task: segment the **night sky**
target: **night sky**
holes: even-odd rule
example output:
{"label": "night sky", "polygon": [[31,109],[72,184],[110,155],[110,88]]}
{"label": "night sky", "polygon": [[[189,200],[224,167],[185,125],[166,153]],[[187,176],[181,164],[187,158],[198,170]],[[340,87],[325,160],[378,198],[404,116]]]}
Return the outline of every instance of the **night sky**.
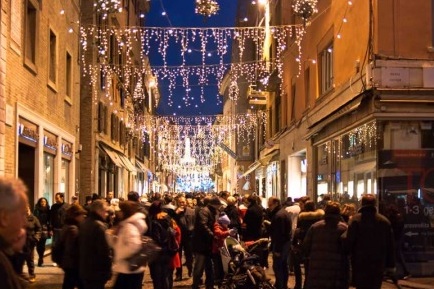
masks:
{"label": "night sky", "polygon": [[[146,16],[146,26],[151,27],[233,27],[235,22],[237,0],[218,0],[220,7],[218,14],[205,19],[204,16],[195,13],[195,0],[151,0],[151,10]],[[161,115],[213,115],[222,113],[222,97],[218,95],[218,89],[215,79],[209,78],[209,85],[204,88],[205,103],[200,101],[201,88],[197,83],[197,79],[190,78],[190,103],[187,107],[183,99],[186,89],[182,85],[182,80],[178,79],[176,87],[172,95],[173,105],[168,106],[168,81],[159,80],[159,89],[162,97],[158,108],[157,113]],[[177,66],[181,65],[180,46],[175,43],[170,43],[168,52],[167,61],[167,66]],[[191,52],[186,55],[186,65],[197,65],[201,63],[202,56],[199,45],[191,45]],[[207,51],[212,54],[206,58],[206,64],[217,64],[219,60],[216,55],[215,48],[211,42],[207,47]],[[155,49],[151,49],[150,56],[151,66],[163,66],[162,60],[158,53]],[[230,63],[230,47],[224,59],[224,63]],[[164,11],[167,15],[162,15]]]}

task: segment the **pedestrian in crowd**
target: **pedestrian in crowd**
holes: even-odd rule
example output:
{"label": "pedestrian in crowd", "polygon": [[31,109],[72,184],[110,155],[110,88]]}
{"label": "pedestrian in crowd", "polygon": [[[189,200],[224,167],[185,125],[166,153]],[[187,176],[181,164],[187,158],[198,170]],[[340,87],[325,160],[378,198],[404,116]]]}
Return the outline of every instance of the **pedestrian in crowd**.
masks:
{"label": "pedestrian in crowd", "polygon": [[295,285],[294,289],[299,289],[303,288],[302,283],[302,277],[301,264],[304,264],[305,272],[305,280],[307,275],[309,263],[309,259],[305,258],[305,257],[302,251],[303,242],[308,231],[313,224],[323,219],[324,215],[324,210],[320,209],[316,209],[315,202],[308,200],[304,204],[301,200],[299,204],[303,204],[303,211],[298,214],[297,227],[293,236],[291,253],[294,271],[295,281]]}
{"label": "pedestrian in crowd", "polygon": [[237,201],[233,196],[229,196],[226,201],[227,201],[227,206],[224,210],[224,211],[229,218],[230,220],[229,228],[232,229],[232,228],[236,228],[238,232],[241,232],[241,221],[238,210],[237,206]]}
{"label": "pedestrian in crowd", "polygon": [[71,205],[74,204],[79,204],[79,201],[78,196],[74,195],[71,197]]}
{"label": "pedestrian in crowd", "polygon": [[78,240],[79,232],[79,226],[85,219],[87,213],[81,205],[77,204],[73,204],[66,209],[65,220],[65,224],[61,232],[59,242],[62,242],[63,247],[63,251],[61,263],[58,265],[64,270],[64,277],[62,287],[62,289],[73,289],[75,288],[82,289],[83,286],[79,277],[79,244]]}
{"label": "pedestrian in crowd", "polygon": [[280,200],[275,197],[270,197],[268,200],[268,206],[271,212],[270,236],[271,238],[271,250],[273,258],[273,270],[275,274],[275,285],[276,289],[287,289],[288,277],[289,277],[288,266],[288,260],[290,248],[291,232],[292,225],[289,213],[285,209],[281,207]]}
{"label": "pedestrian in crowd", "polygon": [[[185,257],[185,265],[188,271],[188,276],[191,277],[192,276],[193,262],[193,257],[192,240],[195,221],[195,214],[194,209],[187,206],[186,197],[179,197],[177,202],[178,206],[175,212],[175,218],[180,228],[182,239],[181,237],[180,250],[179,250],[181,261],[183,253]],[[182,281],[182,266],[178,267],[176,270],[176,277],[175,281]]]}
{"label": "pedestrian in crowd", "polygon": [[173,279],[173,276],[170,275],[171,269],[169,265],[173,256],[169,254],[167,246],[168,236],[167,234],[168,228],[172,226],[171,219],[167,213],[162,210],[163,202],[160,200],[156,201],[153,201],[149,209],[149,222],[150,226],[149,235],[162,249],[161,256],[149,264],[150,272],[154,289],[168,289],[170,285],[169,278]]}
{"label": "pedestrian in crowd", "polygon": [[25,228],[27,221],[27,207],[28,203],[27,194],[27,189],[23,182],[19,179],[0,177],[0,279],[2,289],[20,289],[24,288],[13,267],[9,258],[10,254],[14,252],[20,252],[25,244],[26,234]]}
{"label": "pedestrian in crowd", "polygon": [[193,271],[193,280],[192,289],[198,289],[204,270],[206,275],[205,284],[205,288],[210,289],[214,288],[214,276],[212,260],[212,248],[214,236],[213,228],[216,221],[216,216],[218,215],[221,205],[219,198],[215,196],[216,197],[207,198],[207,205],[199,210],[196,216],[193,237],[193,249],[195,261]]}
{"label": "pedestrian in crowd", "polygon": [[224,241],[227,237],[231,236],[235,236],[237,233],[237,229],[229,229],[230,220],[228,216],[223,212],[221,212],[217,220],[214,224],[214,228],[213,230],[214,236],[212,249],[214,270],[214,285],[220,286],[223,280],[224,276],[223,266],[222,259],[220,254],[220,250],[224,245]]}
{"label": "pedestrian in crowd", "polygon": [[375,195],[369,194],[362,196],[360,211],[352,217],[349,223],[345,238],[345,246],[349,253],[351,258],[352,276],[352,283],[358,289],[380,289],[382,282],[384,272],[392,273],[395,267],[394,246],[393,234],[391,225],[387,218],[377,212]]}
{"label": "pedestrian in crowd", "polygon": [[41,236],[39,240],[36,245],[36,249],[38,256],[38,265],[39,267],[43,266],[44,262],[44,256],[46,248],[46,243],[47,239],[51,238],[50,214],[50,208],[47,198],[43,197],[38,199],[33,212],[34,216],[37,217],[41,225]]}
{"label": "pedestrian in crowd", "polygon": [[108,206],[105,200],[97,199],[91,204],[88,216],[84,222],[80,225],[79,234],[79,274],[82,281],[84,289],[103,289],[105,284],[111,277],[111,265],[110,250],[105,235],[107,225],[104,223],[107,217]]}
{"label": "pedestrian in crowd", "polygon": [[[40,238],[41,234],[41,226],[39,221],[32,213],[28,205],[26,215],[27,217],[25,226],[26,232],[26,241],[24,246],[22,252],[16,253],[10,257],[13,263],[16,271],[24,280],[28,280],[29,283],[33,283],[36,281],[35,268],[34,257],[35,249],[36,245]],[[23,273],[25,263],[27,266],[28,272],[28,276],[25,276],[24,271]]]}
{"label": "pedestrian in crowd", "polygon": [[53,246],[56,243],[60,235],[60,233],[64,224],[64,220],[66,211],[68,204],[64,202],[64,194],[59,192],[55,194],[55,203],[51,206],[50,217],[50,222],[52,229],[53,234],[52,239]]}
{"label": "pedestrian in crowd", "polygon": [[[172,289],[173,287],[173,273],[177,270],[182,267],[182,264],[180,256],[180,252],[178,250],[172,257],[169,264],[169,272],[168,279],[169,287],[167,288]],[[175,239],[177,243],[177,244],[181,244],[182,238],[181,229],[178,225],[173,216],[171,219],[171,225],[175,233]]]}
{"label": "pedestrian in crowd", "polygon": [[107,204],[109,205],[111,204],[111,200],[114,198],[114,193],[115,192],[111,191],[107,193],[106,200]]}
{"label": "pedestrian in crowd", "polygon": [[85,198],[85,202],[83,206],[84,209],[88,212],[89,212],[89,209],[92,202],[92,196],[88,195]]}
{"label": "pedestrian in crowd", "polygon": [[141,250],[142,244],[142,237],[148,230],[147,224],[145,220],[146,216],[141,212],[139,210],[139,202],[125,201],[119,204],[121,220],[115,230],[116,234],[108,235],[109,244],[114,248],[114,254],[113,271],[117,273],[117,277],[114,285],[114,289],[140,289],[142,286],[143,277],[144,277],[145,266],[140,267],[134,271],[130,271],[128,262],[126,259],[132,256],[137,252]]}
{"label": "pedestrian in crowd", "polygon": [[252,194],[247,198],[248,204],[247,210],[243,219],[243,225],[242,223],[243,231],[243,241],[252,241],[260,239],[262,236],[262,224],[264,215],[264,211],[262,207],[258,203],[257,196]]}
{"label": "pedestrian in crowd", "polygon": [[346,223],[348,224],[348,223],[352,216],[356,214],[356,208],[355,204],[351,203],[344,203],[341,210],[341,216]]}
{"label": "pedestrian in crowd", "polygon": [[222,209],[224,210],[227,206],[228,205],[227,202],[227,198],[230,196],[228,191],[222,190],[224,191],[220,191],[218,195],[221,203],[222,203]]}
{"label": "pedestrian in crowd", "polygon": [[349,263],[347,255],[344,250],[341,236],[347,230],[347,226],[342,220],[340,213],[340,203],[329,201],[325,207],[325,212],[324,219],[313,224],[308,231],[302,245],[303,250],[309,261],[309,265],[307,269],[306,279],[304,289],[349,289]]}
{"label": "pedestrian in crowd", "polygon": [[404,218],[402,214],[399,210],[396,204],[389,204],[386,208],[384,212],[385,217],[390,221],[392,227],[395,245],[395,254],[396,262],[401,266],[400,271],[401,275],[400,278],[406,280],[411,277],[407,264],[405,262],[402,250],[404,234]]}

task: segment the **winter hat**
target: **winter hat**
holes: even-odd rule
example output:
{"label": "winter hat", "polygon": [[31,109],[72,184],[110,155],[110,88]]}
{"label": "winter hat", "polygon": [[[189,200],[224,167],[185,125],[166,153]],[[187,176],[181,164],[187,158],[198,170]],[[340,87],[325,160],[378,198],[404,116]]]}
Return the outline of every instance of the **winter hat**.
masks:
{"label": "winter hat", "polygon": [[222,225],[228,225],[230,224],[230,220],[228,216],[224,213],[220,214],[220,215],[218,219],[218,223]]}

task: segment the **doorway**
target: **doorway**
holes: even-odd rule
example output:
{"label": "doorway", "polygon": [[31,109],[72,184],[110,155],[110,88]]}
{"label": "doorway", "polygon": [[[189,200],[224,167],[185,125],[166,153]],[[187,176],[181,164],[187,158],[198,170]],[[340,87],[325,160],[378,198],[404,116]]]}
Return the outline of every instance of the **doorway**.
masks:
{"label": "doorway", "polygon": [[31,146],[21,143],[19,143],[18,164],[18,176],[24,182],[28,189],[28,195],[30,207],[33,208],[33,204],[36,202],[35,197],[35,148]]}

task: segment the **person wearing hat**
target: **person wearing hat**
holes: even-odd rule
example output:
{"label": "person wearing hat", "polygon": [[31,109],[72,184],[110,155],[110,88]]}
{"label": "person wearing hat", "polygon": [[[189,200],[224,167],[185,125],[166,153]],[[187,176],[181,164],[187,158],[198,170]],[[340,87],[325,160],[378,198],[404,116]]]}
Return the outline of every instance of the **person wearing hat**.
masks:
{"label": "person wearing hat", "polygon": [[[305,275],[306,279],[304,288],[309,289],[317,288],[326,289],[348,289],[349,283],[349,264],[347,256],[342,246],[341,235],[347,230],[347,226],[340,216],[340,203],[331,201],[324,207],[325,214],[323,219],[314,223],[308,230],[302,245],[302,249],[309,261],[309,266],[305,267],[306,270]],[[311,204],[306,201],[306,205]]]}
{"label": "person wearing hat", "polygon": [[370,194],[362,195],[361,206],[358,213],[353,216],[349,222],[344,244],[350,255],[352,268],[352,282],[357,289],[380,289],[381,287],[384,272],[391,273],[394,271],[395,265],[394,242],[392,228],[390,223],[385,216],[377,213],[375,195]]}
{"label": "person wearing hat", "polygon": [[229,217],[223,212],[221,212],[217,221],[214,225],[214,237],[212,249],[214,266],[214,273],[215,279],[214,283],[220,286],[222,279],[223,281],[224,274],[222,261],[220,253],[220,248],[224,247],[224,240],[229,236],[235,236],[237,233],[237,229],[234,228],[230,229],[228,227],[230,223]]}
{"label": "person wearing hat", "polygon": [[216,217],[219,213],[222,204],[217,196],[207,197],[207,205],[199,210],[196,217],[193,235],[193,251],[195,255],[195,259],[193,271],[193,280],[192,289],[198,289],[203,272],[205,271],[206,277],[205,283],[206,289],[210,289],[214,288],[214,282],[212,258],[212,249],[214,237],[214,224],[216,221]]}
{"label": "person wearing hat", "polygon": [[72,289],[76,287],[82,288],[79,276],[78,245],[79,225],[85,218],[87,212],[83,207],[77,204],[71,204],[65,213],[65,224],[60,234],[59,242],[61,242],[64,247],[63,252],[63,256],[60,264],[57,264],[64,270],[63,289]]}

